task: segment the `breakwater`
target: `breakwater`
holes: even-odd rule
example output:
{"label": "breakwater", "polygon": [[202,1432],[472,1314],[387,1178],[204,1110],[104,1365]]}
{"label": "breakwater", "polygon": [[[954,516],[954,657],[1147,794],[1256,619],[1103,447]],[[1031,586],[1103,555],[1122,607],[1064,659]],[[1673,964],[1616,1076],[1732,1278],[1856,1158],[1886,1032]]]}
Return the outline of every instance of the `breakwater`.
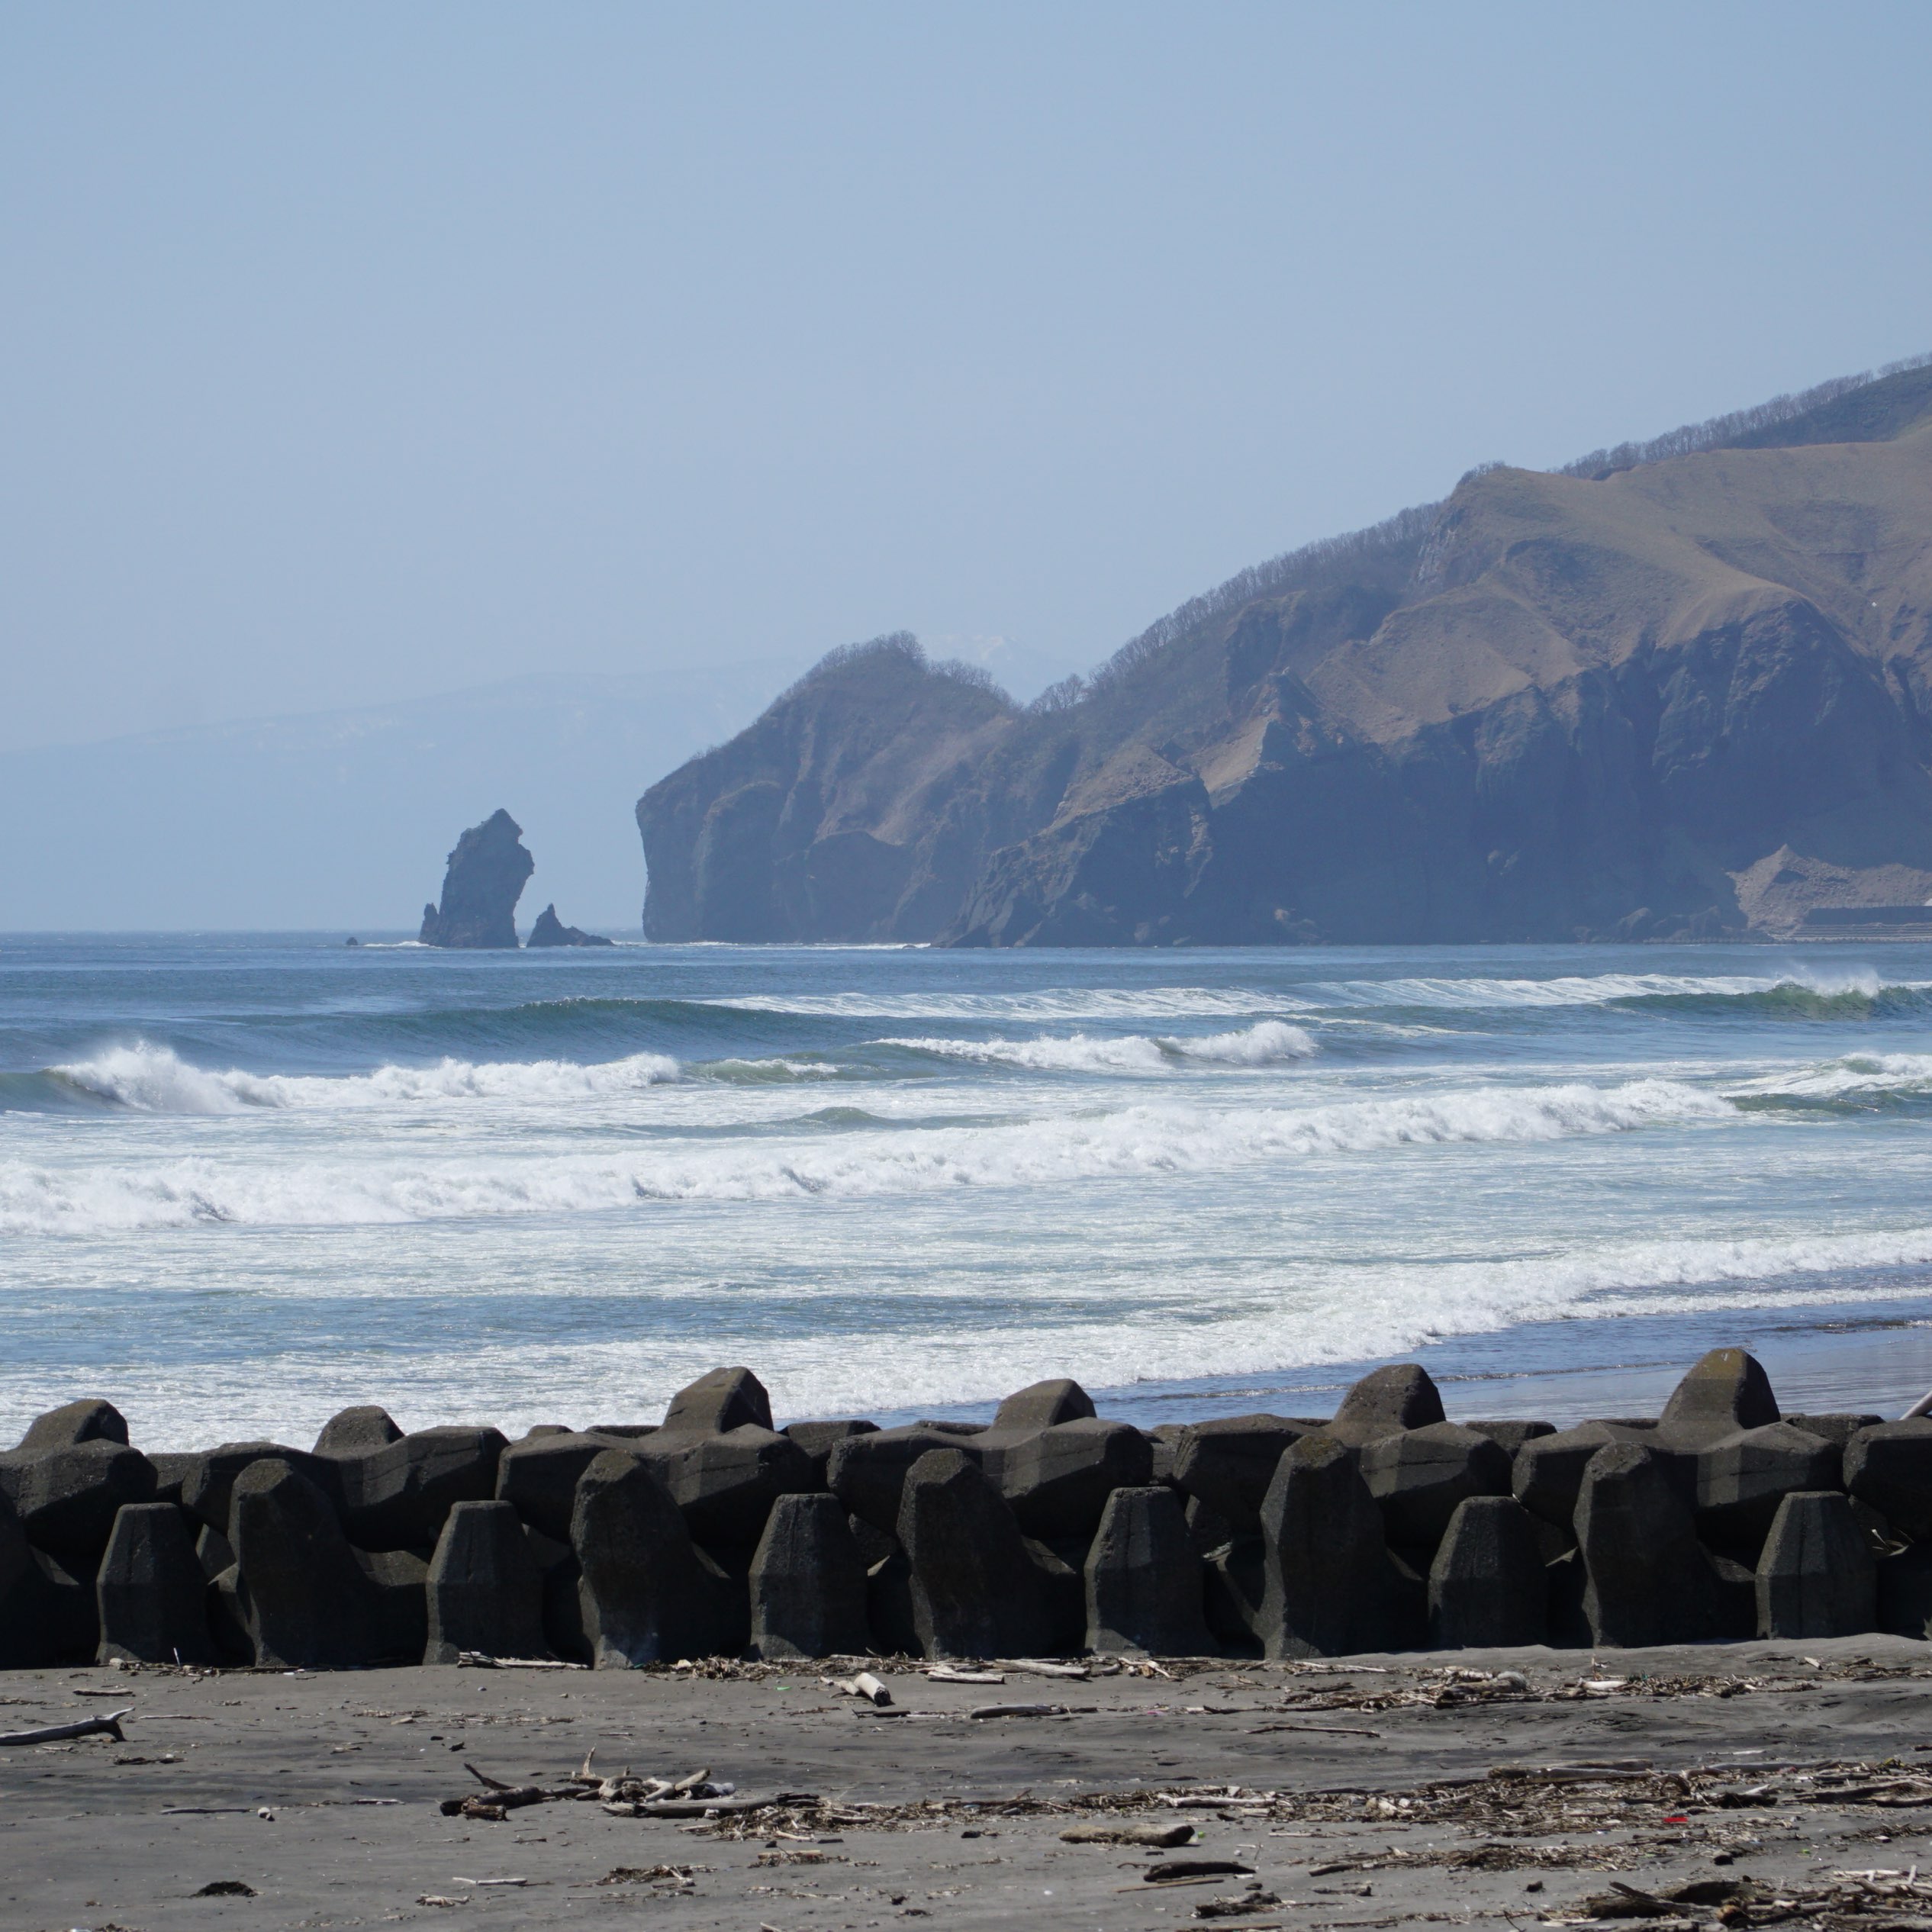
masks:
{"label": "breakwater", "polygon": [[307,1450],[263,1441],[143,1455],[111,1403],[79,1400],[40,1417],[0,1462],[0,1666],[18,1668],[105,1660],[328,1668],[456,1661],[465,1653],[629,1667],[707,1656],[1005,1657],[1100,1653],[1288,1657],[1497,1645],[1621,1646],[1890,1632],[1923,1639],[1932,1610],[1932,1419],[1888,1422],[1872,1413],[1783,1415],[1762,1367],[1737,1348],[1712,1351],[1686,1375],[1658,1418],[1451,1422],[1422,1367],[1389,1367],[1354,1385],[1331,1418],[1245,1415],[1145,1430],[1100,1416],[1077,1383],[1048,1380],[1009,1396],[991,1424],[798,1422],[775,1430],[765,1389],[749,1369],[718,1369],[678,1393],[660,1422],[536,1428],[514,1442],[489,1427],[401,1431],[380,1408],[344,1410]]}

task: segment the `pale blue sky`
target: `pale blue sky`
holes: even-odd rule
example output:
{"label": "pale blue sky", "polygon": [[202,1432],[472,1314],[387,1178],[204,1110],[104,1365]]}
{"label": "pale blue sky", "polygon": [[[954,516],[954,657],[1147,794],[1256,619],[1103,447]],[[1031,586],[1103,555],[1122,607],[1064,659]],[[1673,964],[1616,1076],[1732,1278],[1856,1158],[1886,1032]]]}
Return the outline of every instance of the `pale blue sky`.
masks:
{"label": "pale blue sky", "polygon": [[87,4],[0,5],[0,749],[255,713],[387,701],[516,674],[812,658],[839,642],[904,626],[936,642],[1000,635],[1056,662],[1090,664],[1168,607],[1257,559],[1441,493],[1478,459],[1541,465],[1932,346],[1931,6],[1913,5],[914,5]]}

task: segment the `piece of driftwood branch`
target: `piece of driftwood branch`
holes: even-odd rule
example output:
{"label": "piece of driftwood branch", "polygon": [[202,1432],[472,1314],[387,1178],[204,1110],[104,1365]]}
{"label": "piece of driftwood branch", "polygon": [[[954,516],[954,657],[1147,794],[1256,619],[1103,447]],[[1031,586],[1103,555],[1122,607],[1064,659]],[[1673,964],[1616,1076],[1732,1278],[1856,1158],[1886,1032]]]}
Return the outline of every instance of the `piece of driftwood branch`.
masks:
{"label": "piece of driftwood branch", "polygon": [[1013,1703],[988,1705],[974,1708],[968,1715],[974,1721],[1012,1718],[1051,1718],[1067,1715],[1067,1708],[1063,1705],[1040,1703]]}
{"label": "piece of driftwood branch", "polygon": [[115,1742],[126,1742],[120,1720],[133,1714],[133,1706],[110,1713],[64,1724],[49,1726],[28,1731],[0,1734],[0,1746],[25,1746],[79,1738],[97,1734],[104,1735]]}
{"label": "piece of driftwood branch", "polygon": [[1031,1659],[1006,1660],[997,1660],[997,1667],[1001,1670],[1044,1677],[1087,1680],[1092,1673],[1090,1666],[1084,1663],[1067,1663]]}
{"label": "piece of driftwood branch", "polygon": [[929,1681],[947,1682],[987,1685],[1002,1685],[1006,1681],[1003,1672],[994,1670],[965,1670],[942,1663],[932,1666],[925,1673]]}
{"label": "piece of driftwood branch", "polygon": [[1176,1848],[1191,1843],[1196,1835],[1194,1826],[1183,1823],[1165,1824],[1151,1821],[1119,1821],[1087,1822],[1073,1825],[1059,1834],[1062,1841],[1074,1843],[1123,1844],[1164,1849]]}
{"label": "piece of driftwood branch", "polygon": [[890,1707],[893,1701],[890,1689],[871,1672],[862,1671],[849,1678],[832,1680],[832,1687],[840,1694],[860,1698],[877,1708]]}

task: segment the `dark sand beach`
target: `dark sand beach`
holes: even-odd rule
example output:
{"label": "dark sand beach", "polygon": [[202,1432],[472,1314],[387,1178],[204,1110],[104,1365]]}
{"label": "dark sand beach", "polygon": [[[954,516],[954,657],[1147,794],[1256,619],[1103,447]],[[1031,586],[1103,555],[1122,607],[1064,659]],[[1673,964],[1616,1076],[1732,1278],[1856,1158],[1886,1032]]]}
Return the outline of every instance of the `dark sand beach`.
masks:
{"label": "dark sand beach", "polygon": [[[124,1709],[124,1743],[100,1736],[0,1751],[0,1924],[23,1928],[326,1927],[478,1921],[506,1927],[871,1927],[924,1921],[948,1926],[1386,1927],[1424,1923],[1516,1926],[1622,1918],[1686,1924],[1913,1925],[1932,1903],[1898,1890],[1932,1839],[1932,1774],[1924,1715],[1932,1649],[1891,1637],[1624,1652],[1531,1650],[1275,1663],[1171,1663],[1161,1676],[1096,1661],[1085,1679],[1007,1673],[1000,1686],[934,1682],[919,1664],[877,1665],[899,1717],[830,1689],[819,1666],[605,1672],[439,1668],[325,1674],[92,1669],[11,1673],[0,1687],[0,1728],[14,1731]],[[495,1822],[442,1814],[442,1801],[485,1790],[477,1776],[557,1788],[593,1753],[595,1769],[675,1777],[700,1769],[774,1808],[711,1819],[610,1815],[597,1800],[532,1804]],[[1063,1832],[1092,1824],[1193,1825],[1198,1841],[1180,1847],[1065,1841]],[[1248,1868],[1161,1883],[1149,1871],[1190,1860]],[[973,1717],[992,1703],[1061,1705],[1064,1715]]]}

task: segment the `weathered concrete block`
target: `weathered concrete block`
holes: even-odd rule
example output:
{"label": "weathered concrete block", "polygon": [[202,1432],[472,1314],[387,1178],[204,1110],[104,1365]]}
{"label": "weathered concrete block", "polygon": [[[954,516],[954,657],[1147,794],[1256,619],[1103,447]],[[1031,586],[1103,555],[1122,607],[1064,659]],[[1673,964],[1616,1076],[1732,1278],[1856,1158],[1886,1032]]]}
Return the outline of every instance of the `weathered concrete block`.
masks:
{"label": "weathered concrete block", "polygon": [[633,1454],[610,1449],[592,1460],[579,1480],[570,1539],[581,1568],[580,1601],[585,1637],[597,1668],[620,1668],[707,1655],[737,1655],[749,1634],[746,1602],[715,1563],[693,1543],[681,1512],[655,1473]]}
{"label": "weathered concrete block", "polygon": [[1046,1620],[1044,1654],[1051,1657],[1077,1656],[1085,1647],[1086,1600],[1084,1567],[1088,1550],[1085,1541],[1056,1547],[1042,1540],[1022,1536],[1022,1544],[1038,1579]]}
{"label": "weathered concrete block", "polygon": [[714,1369],[678,1392],[668,1404],[662,1427],[664,1431],[690,1433],[720,1433],[747,1425],[771,1431],[773,1421],[768,1394],[758,1377],[745,1367]]}
{"label": "weathered concrete block", "polygon": [[828,1420],[792,1422],[780,1431],[800,1447],[811,1460],[815,1473],[814,1488],[821,1489],[826,1487],[826,1467],[832,1451],[838,1444],[857,1435],[877,1433],[877,1425],[862,1419]]}
{"label": "weathered concrete block", "polygon": [[414,1664],[423,1659],[427,1641],[427,1563],[411,1550],[371,1552],[353,1550],[356,1563],[375,1590],[375,1639],[377,1662],[389,1664]]}
{"label": "weathered concrete block", "polygon": [[652,1468],[681,1510],[694,1538],[709,1548],[739,1547],[748,1554],[762,1534],[772,1503],[781,1496],[810,1492],[818,1487],[818,1473],[805,1449],[791,1438],[755,1425],[740,1425],[725,1431],[701,1435],[665,1431],[632,1444],[634,1452]]}
{"label": "weathered concrete block", "polygon": [[[1191,1544],[1198,1557],[1204,1557],[1213,1550],[1235,1540],[1235,1531],[1228,1521],[1199,1497],[1185,1496],[1183,1512]],[[1176,1490],[1177,1501],[1182,1499],[1185,1492]]]}
{"label": "weathered concrete block", "polygon": [[9,1504],[0,1499],[0,1669],[28,1669],[92,1660],[97,1634],[90,1592],[84,1593],[60,1566],[29,1544]]}
{"label": "weathered concrete block", "polygon": [[365,1550],[433,1550],[449,1510],[458,1502],[492,1500],[496,1494],[499,1460],[508,1444],[494,1428],[442,1427],[414,1432],[363,1456],[338,1460],[344,1522],[351,1540]]}
{"label": "weathered concrete block", "polygon": [[1186,1425],[1166,1422],[1145,1431],[1151,1446],[1151,1481],[1177,1488],[1174,1478],[1175,1460],[1180,1438]]}
{"label": "weathered concrete block", "polygon": [[908,1473],[901,1501],[897,1538],[909,1559],[913,1621],[923,1653],[930,1657],[1034,1655],[1051,1647],[1051,1621],[1042,1583],[1012,1512],[979,1469],[957,1447],[928,1451]]}
{"label": "weathered concrete block", "polygon": [[205,1607],[206,1583],[183,1512],[172,1503],[125,1505],[118,1512],[96,1580],[96,1598],[100,1630],[98,1657],[103,1663],[116,1657],[142,1662],[211,1664],[218,1660],[209,1631]]}
{"label": "weathered concrete block", "polygon": [[1364,1444],[1400,1431],[1424,1428],[1446,1420],[1438,1390],[1425,1370],[1412,1364],[1390,1365],[1377,1370],[1357,1382],[1345,1394],[1327,1431],[1339,1441],[1351,1445]]}
{"label": "weathered concrete block", "polygon": [[1860,1429],[1852,1435],[1843,1453],[1843,1470],[1845,1486],[1851,1493],[1876,1509],[1895,1529],[1916,1541],[1932,1538],[1932,1418],[1883,1423]]}
{"label": "weathered concrete block", "polygon": [[1117,1488],[1106,1502],[1084,1570],[1087,1619],[1084,1647],[1098,1652],[1192,1657],[1207,1654],[1213,1647],[1205,1622],[1202,1573],[1180,1505],[1173,1490],[1157,1485]]}
{"label": "weathered concrete block", "polygon": [[524,1533],[527,1546],[540,1573],[543,1586],[543,1626],[549,1651],[562,1660],[588,1664],[592,1661],[591,1650],[584,1630],[581,1602],[581,1567],[568,1542],[560,1542],[526,1525]]}
{"label": "weathered concrete block", "polygon": [[1260,1534],[1260,1508],[1285,1451],[1310,1431],[1292,1418],[1257,1414],[1207,1420],[1186,1427],[1175,1445],[1173,1479],[1180,1488],[1211,1509],[1240,1537]]}
{"label": "weathered concrete block", "polygon": [[1047,1541],[1090,1540],[1112,1495],[1116,1489],[1138,1488],[1151,1480],[1152,1451],[1148,1438],[1128,1425],[1088,1417],[1038,1428],[1013,1443],[1003,1458],[999,1486],[1025,1533]]}
{"label": "weathered concrete block", "polygon": [[1779,1422],[1781,1415],[1767,1375],[1753,1357],[1740,1348],[1726,1348],[1708,1351],[1682,1378],[1667,1402],[1658,1426],[1660,1435],[1676,1442],[1695,1446]]}
{"label": "weathered concrete block", "polygon": [[549,1655],[543,1627],[543,1583],[515,1509],[505,1502],[466,1501],[452,1505],[426,1577],[427,1638],[423,1661],[430,1664],[454,1664],[464,1650],[514,1658],[540,1658]]}
{"label": "weathered concrete block", "polygon": [[1714,1574],[1695,1535],[1691,1510],[1664,1458],[1649,1447],[1628,1443],[1599,1447],[1586,1469],[1576,1508],[1575,1528],[1587,1573],[1585,1608],[1596,1644],[1621,1647],[1705,1641],[1716,1634],[1719,1622]]}
{"label": "weathered concrete block", "polygon": [[828,1460],[825,1480],[849,1512],[896,1539],[903,1489],[908,1472],[924,1454],[935,1450],[959,1447],[958,1440],[923,1425],[877,1431],[835,1444]]}
{"label": "weathered concrete block", "polygon": [[355,1457],[366,1455],[401,1438],[404,1433],[382,1407],[372,1405],[346,1408],[326,1422],[314,1444],[314,1453],[322,1456]]}
{"label": "weathered concrete block", "polygon": [[1835,1445],[1782,1422],[1745,1431],[1709,1444],[1695,1452],[1695,1473],[1698,1529],[1701,1539],[1711,1548],[1753,1567],[1783,1498],[1794,1492],[1840,1489],[1843,1455]]}
{"label": "weathered concrete block", "polygon": [[1624,1425],[1592,1421],[1563,1431],[1528,1440],[1517,1451],[1512,1462],[1512,1493],[1532,1514],[1567,1532],[1570,1531],[1584,1471],[1598,1450],[1610,1444],[1642,1439]]}
{"label": "weathered concrete block", "polygon": [[1486,1493],[1469,1496],[1457,1505],[1440,1542],[1428,1578],[1428,1644],[1431,1648],[1495,1647],[1544,1644],[1548,1634],[1547,1583],[1534,1519],[1519,1502],[1505,1495]]}
{"label": "weathered concrete block", "polygon": [[268,1441],[228,1443],[195,1454],[181,1478],[182,1507],[198,1521],[226,1536],[230,1524],[233,1483],[243,1470],[262,1460],[276,1460],[300,1473],[340,1509],[340,1490],[337,1465],[333,1460]]}
{"label": "weathered concrete block", "polygon": [[1788,1494],[1781,1501],[1763,1548],[1756,1575],[1757,1634],[1768,1638],[1819,1638],[1860,1634],[1873,1628],[1877,1615],[1876,1568],[1872,1555],[1854,1519],[1847,1498],[1835,1491]]}
{"label": "weathered concrete block", "polygon": [[[211,1581],[235,1563],[234,1553],[224,1534],[204,1525],[200,1527],[195,1544],[197,1561],[205,1580]],[[188,1518],[192,1528],[195,1519]]]}
{"label": "weathered concrete block", "polygon": [[867,1618],[867,1573],[842,1504],[830,1494],[794,1492],[781,1496],[773,1502],[749,1570],[750,1647],[762,1659],[809,1658],[865,1652],[870,1640]]}
{"label": "weathered concrete block", "polygon": [[1035,1383],[1008,1396],[1000,1405],[992,1427],[997,1431],[1031,1431],[1095,1417],[1094,1404],[1077,1383],[1068,1378],[1056,1378]]}
{"label": "weathered concrete block", "polygon": [[631,1443],[602,1434],[565,1431],[528,1436],[505,1447],[497,1464],[497,1499],[510,1502],[525,1523],[559,1543],[568,1543],[578,1479],[596,1457],[610,1450],[632,1454]]}
{"label": "weathered concrete block", "polygon": [[130,1441],[127,1425],[119,1410],[105,1399],[91,1399],[75,1401],[37,1417],[30,1425],[17,1447],[20,1451],[36,1451],[71,1447],[90,1441],[103,1441],[124,1445]]}
{"label": "weathered concrete block", "polygon": [[1381,1510],[1389,1544],[1427,1569],[1454,1514],[1462,1502],[1472,1496],[1505,1497],[1510,1492],[1512,1465],[1509,1454],[1490,1438],[1450,1422],[1424,1425],[1365,1444],[1359,1453],[1359,1466],[1364,1482]]}
{"label": "weathered concrete block", "polygon": [[1882,1424],[1887,1418],[1876,1413],[1832,1412],[1785,1415],[1782,1418],[1785,1424],[1834,1444],[1842,1451],[1858,1431]]}
{"label": "weathered concrete block", "polygon": [[1512,1419],[1470,1422],[1461,1425],[1497,1443],[1512,1459],[1525,1442],[1556,1434],[1556,1426],[1550,1422]]}
{"label": "weathered concrete block", "polygon": [[152,1501],[156,1487],[153,1467],[137,1451],[110,1438],[94,1437],[68,1445],[0,1454],[0,1492],[11,1502],[27,1538],[76,1576],[91,1579],[97,1571],[119,1510],[127,1504]]}
{"label": "weathered concrete block", "polygon": [[1399,1570],[1386,1546],[1382,1515],[1360,1472],[1354,1453],[1331,1437],[1303,1438],[1284,1454],[1260,1511],[1265,1549],[1262,1637],[1267,1656],[1299,1657],[1401,1649],[1418,1641],[1424,1612],[1418,1582]]}
{"label": "weathered concrete block", "polygon": [[350,1668],[374,1663],[383,1655],[385,1633],[378,1590],[357,1562],[329,1499],[311,1481],[279,1457],[253,1462],[231,1479],[229,1540],[236,1550],[234,1611],[256,1663],[294,1668]]}

